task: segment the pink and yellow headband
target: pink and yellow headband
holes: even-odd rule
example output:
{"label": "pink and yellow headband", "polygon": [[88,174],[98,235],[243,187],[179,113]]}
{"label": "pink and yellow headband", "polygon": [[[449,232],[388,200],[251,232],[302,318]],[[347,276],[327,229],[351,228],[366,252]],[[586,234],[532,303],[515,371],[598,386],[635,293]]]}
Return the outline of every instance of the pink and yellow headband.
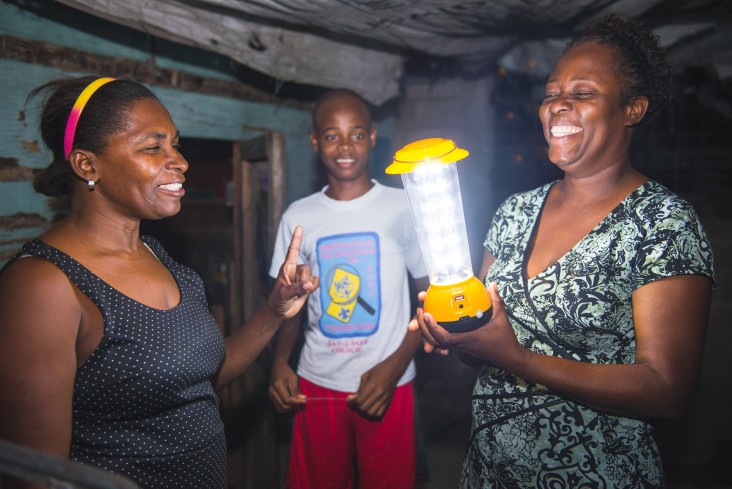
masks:
{"label": "pink and yellow headband", "polygon": [[92,95],[102,86],[110,82],[115,80],[115,78],[106,77],[97,79],[90,83],[81,93],[76,100],[67,120],[64,136],[64,153],[66,160],[68,160],[73,147],[76,129],[82,112]]}

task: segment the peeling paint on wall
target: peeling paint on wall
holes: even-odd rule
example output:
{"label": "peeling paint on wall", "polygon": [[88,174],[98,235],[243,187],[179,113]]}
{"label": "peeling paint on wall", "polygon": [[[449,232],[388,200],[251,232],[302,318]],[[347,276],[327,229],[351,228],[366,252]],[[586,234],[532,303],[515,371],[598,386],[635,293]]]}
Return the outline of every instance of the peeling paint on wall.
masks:
{"label": "peeling paint on wall", "polygon": [[31,228],[46,227],[49,225],[49,221],[44,217],[39,214],[33,213],[17,213],[13,215],[0,216],[0,231],[11,231],[24,228]]}
{"label": "peeling paint on wall", "polygon": [[41,152],[40,145],[39,147],[38,141],[34,140],[21,140],[21,146],[27,151],[31,153],[37,153]]}
{"label": "peeling paint on wall", "polygon": [[[0,182],[21,181],[31,181],[40,170],[18,165],[18,161],[14,158],[0,157]],[[37,142],[34,142],[37,151],[41,151],[38,147]]]}

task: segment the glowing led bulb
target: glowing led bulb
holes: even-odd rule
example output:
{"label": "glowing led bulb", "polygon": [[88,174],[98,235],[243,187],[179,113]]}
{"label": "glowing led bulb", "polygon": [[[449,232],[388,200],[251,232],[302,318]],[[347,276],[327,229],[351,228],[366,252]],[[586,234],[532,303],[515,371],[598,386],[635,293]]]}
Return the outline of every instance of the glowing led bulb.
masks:
{"label": "glowing led bulb", "polygon": [[453,141],[439,138],[430,138],[411,143],[396,153],[393,163],[385,171],[391,174],[400,174],[407,194],[430,282],[425,301],[425,310],[434,316],[437,321],[449,330],[455,332],[471,330],[487,322],[490,316],[490,300],[482,283],[473,276],[472,267],[457,170],[455,162],[467,156],[468,151],[456,147]]}
{"label": "glowing led bulb", "polygon": [[427,163],[415,166],[412,172],[401,174],[407,192],[415,223],[418,223],[417,230],[431,284],[446,285],[462,282],[472,276],[472,270],[460,190],[457,184],[458,180],[456,164],[452,162],[447,164],[439,163]]}

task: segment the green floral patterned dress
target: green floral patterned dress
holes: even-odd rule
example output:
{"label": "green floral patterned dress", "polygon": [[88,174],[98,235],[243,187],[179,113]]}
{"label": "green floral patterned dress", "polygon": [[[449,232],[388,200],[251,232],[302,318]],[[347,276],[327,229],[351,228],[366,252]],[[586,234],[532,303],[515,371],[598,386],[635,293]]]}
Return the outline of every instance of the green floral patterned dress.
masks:
{"label": "green floral patterned dress", "polygon": [[[483,246],[497,258],[487,274],[485,283],[496,282],[517,336],[523,346],[539,353],[600,364],[634,363],[635,349],[631,294],[640,287],[663,277],[696,273],[714,278],[710,244],[692,207],[658,183],[650,181],[638,187],[568,253],[535,277],[527,280],[524,273],[528,245],[552,184],[508,198],[497,211]],[[472,398],[473,426],[462,475],[462,488],[642,488],[663,486],[663,474],[659,453],[648,421],[604,414],[494,367],[485,366],[476,381]]]}

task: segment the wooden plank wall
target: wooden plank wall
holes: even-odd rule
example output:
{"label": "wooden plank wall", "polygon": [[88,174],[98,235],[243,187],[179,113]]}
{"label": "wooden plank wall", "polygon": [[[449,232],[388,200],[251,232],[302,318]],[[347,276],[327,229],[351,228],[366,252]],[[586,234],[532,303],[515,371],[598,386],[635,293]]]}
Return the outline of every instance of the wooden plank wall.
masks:
{"label": "wooden plank wall", "polygon": [[243,141],[272,131],[281,132],[287,141],[285,161],[298,163],[288,167],[287,202],[311,193],[316,177],[317,163],[313,158],[308,137],[310,125],[309,107],[305,104],[277,98],[247,85],[225,70],[217,71],[216,67],[184,62],[169,58],[154,50],[154,44],[144,42],[146,35],[99,20],[84,23],[90,32],[79,29],[77,16],[68,16],[68,8],[46,0],[36,3],[53,14],[59,8],[58,19],[46,17],[12,4],[0,2],[0,118],[4,127],[0,134],[0,264],[4,263],[24,241],[38,235],[54,218],[54,202],[34,192],[31,183],[34,172],[48,164],[49,156],[38,135],[38,101],[25,105],[26,94],[34,87],[57,76],[86,74],[104,70],[104,74],[134,78],[148,84],[168,108],[181,131],[183,141],[188,137]]}

